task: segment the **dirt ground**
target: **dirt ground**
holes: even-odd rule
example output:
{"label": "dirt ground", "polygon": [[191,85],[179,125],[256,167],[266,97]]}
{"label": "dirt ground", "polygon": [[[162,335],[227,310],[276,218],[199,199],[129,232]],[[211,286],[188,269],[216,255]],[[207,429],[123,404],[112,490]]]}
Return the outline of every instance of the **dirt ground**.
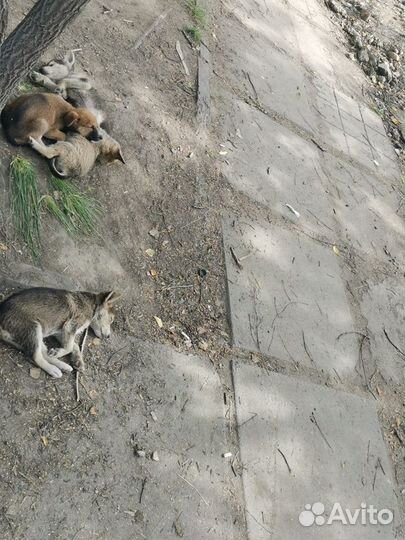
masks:
{"label": "dirt ground", "polygon": [[[26,530],[17,517],[18,511],[35,512],[36,493],[46,484],[49,470],[60,467],[60,452],[71,447],[72,433],[76,441],[89,439],[88,422],[97,421],[99,408],[98,396],[122,387],[123,378],[130,384],[131,378],[121,377],[123,353],[119,353],[124,336],[129,335],[170,343],[183,350],[209,348],[213,355],[228,343],[229,335],[225,314],[225,283],[220,224],[220,200],[230,189],[221,179],[215,166],[220,148],[197,135],[196,112],[196,85],[197,53],[183,36],[182,29],[193,24],[184,1],[172,2],[168,15],[157,31],[150,34],[135,52],[132,48],[138,38],[167,7],[164,1],[110,2],[108,14],[104,2],[93,0],[48,52],[45,61],[69,49],[82,48],[76,60],[91,78],[103,104],[111,132],[121,143],[126,163],[99,167],[77,184],[98,199],[104,207],[100,238],[84,238],[74,242],[55,221],[43,212],[42,253],[40,261],[34,261],[25,246],[16,238],[10,214],[8,168],[11,157],[20,154],[32,160],[40,172],[41,192],[46,193],[49,172],[45,163],[29,149],[12,147],[0,136],[1,175],[0,180],[0,240],[8,249],[0,253],[0,274],[14,280],[3,279],[0,293],[7,294],[20,285],[44,285],[88,290],[117,289],[124,293],[115,324],[116,341],[94,347],[90,338],[87,355],[89,368],[81,386],[81,402],[76,405],[73,381],[64,380],[60,387],[51,380],[33,380],[28,376],[30,365],[18,352],[6,347],[0,349],[2,400],[2,441],[0,451],[1,485],[1,539],[25,538]],[[12,3],[11,27],[27,12],[26,1]],[[50,519],[48,533],[54,538],[66,538],[63,526]],[[186,77],[175,48],[176,40],[180,41],[191,74]],[[91,460],[104,460],[101,454],[88,456],[89,463],[76,463],[79,478],[83,478]],[[10,502],[17,491],[24,494],[22,507],[12,510]],[[110,359],[107,370],[97,368],[97,358]],[[125,361],[137,363],[136,354],[125,350]],[[28,385],[14,384],[23,373]],[[118,419],[126,414],[115,401]],[[142,523],[143,517],[136,513],[133,521]],[[154,316],[162,319],[163,327],[159,328]],[[65,472],[73,465],[66,462],[62,467]],[[133,406],[126,402],[123,406],[126,411]],[[144,399],[149,399],[143,386]]]}

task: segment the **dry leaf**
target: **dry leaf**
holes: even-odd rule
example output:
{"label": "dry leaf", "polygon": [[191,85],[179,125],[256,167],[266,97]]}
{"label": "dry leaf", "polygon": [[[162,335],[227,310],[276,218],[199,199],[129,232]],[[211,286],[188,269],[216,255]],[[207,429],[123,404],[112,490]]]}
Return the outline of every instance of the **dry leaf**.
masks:
{"label": "dry leaf", "polygon": [[335,245],[333,245],[333,249],[332,247],[334,253],[338,256],[340,255],[340,252],[337,246]]}
{"label": "dry leaf", "polygon": [[158,274],[157,270],[156,270],[152,268],[149,272],[152,277],[156,277]]}
{"label": "dry leaf", "polygon": [[41,369],[39,368],[34,367],[30,369],[30,374],[31,378],[35,379],[36,380],[40,378],[41,373]]}
{"label": "dry leaf", "polygon": [[97,411],[95,406],[92,406],[89,411],[90,415],[96,416],[97,415]]}
{"label": "dry leaf", "polygon": [[9,249],[8,246],[7,246],[4,244],[0,243],[0,251],[4,252],[8,250]]}
{"label": "dry leaf", "polygon": [[198,345],[199,348],[204,351],[207,351],[209,346],[207,342],[205,341],[200,341]]}
{"label": "dry leaf", "polygon": [[89,395],[91,399],[95,399],[96,398],[98,394],[96,390],[92,389],[91,391],[90,389]]}
{"label": "dry leaf", "polygon": [[393,116],[391,116],[391,120],[393,124],[398,126],[398,125],[402,124],[401,123],[398,119]]}
{"label": "dry leaf", "polygon": [[145,252],[145,254],[152,258],[153,257],[155,256],[155,250],[151,249],[147,249]]}
{"label": "dry leaf", "polygon": [[397,417],[395,421],[397,429],[398,428],[399,428],[401,424],[401,420],[400,417]]}
{"label": "dry leaf", "polygon": [[47,447],[49,443],[49,441],[47,437],[46,436],[42,436],[40,437],[42,442],[45,447]]}
{"label": "dry leaf", "polygon": [[154,317],[154,318],[159,328],[162,328],[163,327],[163,323],[161,319],[159,317],[155,316]]}

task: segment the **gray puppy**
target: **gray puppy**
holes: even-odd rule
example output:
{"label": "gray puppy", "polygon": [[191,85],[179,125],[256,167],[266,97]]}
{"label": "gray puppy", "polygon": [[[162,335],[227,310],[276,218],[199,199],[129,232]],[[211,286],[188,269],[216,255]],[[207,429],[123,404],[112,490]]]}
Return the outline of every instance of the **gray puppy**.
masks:
{"label": "gray puppy", "polygon": [[[0,339],[16,347],[32,358],[36,364],[54,378],[62,377],[62,371],[68,372],[72,371],[72,366],[58,359],[72,353],[74,366],[79,369],[84,367],[81,351],[75,340],[76,336],[90,326],[97,337],[109,337],[111,332],[111,325],[114,319],[113,305],[120,296],[112,291],[97,294],[86,292],[72,292],[64,290],[45,288],[32,288],[15,293],[0,303]],[[50,336],[55,336],[61,344],[60,348],[48,350],[43,340]]]}

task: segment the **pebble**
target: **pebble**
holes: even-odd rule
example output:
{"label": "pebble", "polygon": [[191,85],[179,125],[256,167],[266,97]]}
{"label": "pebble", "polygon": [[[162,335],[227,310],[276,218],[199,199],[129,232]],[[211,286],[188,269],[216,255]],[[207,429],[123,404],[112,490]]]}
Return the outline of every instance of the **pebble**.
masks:
{"label": "pebble", "polygon": [[156,452],[155,450],[152,454],[152,460],[156,462],[159,462],[160,460],[157,450]]}

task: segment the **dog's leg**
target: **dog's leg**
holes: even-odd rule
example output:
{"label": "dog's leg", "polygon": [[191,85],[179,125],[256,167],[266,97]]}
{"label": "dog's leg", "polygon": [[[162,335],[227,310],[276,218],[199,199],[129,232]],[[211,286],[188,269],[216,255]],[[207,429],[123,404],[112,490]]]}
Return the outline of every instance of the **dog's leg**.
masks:
{"label": "dog's leg", "polygon": [[49,146],[45,145],[42,141],[40,142],[32,137],[28,136],[28,141],[31,146],[34,150],[48,159],[50,159],[59,155],[58,151],[55,147],[55,145],[51,145]]}
{"label": "dog's leg", "polygon": [[72,353],[73,366],[77,369],[84,370],[84,364],[81,351],[79,345],[75,342],[76,332],[69,327],[69,324],[66,329],[64,327],[61,339],[62,348],[56,349],[52,349],[48,351],[48,355],[54,358],[60,358]]}
{"label": "dog's leg", "polygon": [[61,131],[57,129],[52,129],[48,131],[43,135],[43,136],[50,140],[63,141],[66,139],[66,134]]}
{"label": "dog's leg", "polygon": [[45,344],[44,345],[42,351],[44,359],[45,357],[49,363],[57,367],[62,371],[67,372],[72,372],[73,370],[72,366],[54,357],[49,354]]}
{"label": "dog's leg", "polygon": [[74,344],[74,348],[72,352],[73,362],[74,367],[78,370],[83,371],[85,368],[82,353],[78,344],[75,342]]}
{"label": "dog's leg", "polygon": [[30,337],[31,345],[33,352],[33,359],[36,364],[54,378],[58,378],[62,377],[62,373],[59,367],[48,362],[44,356],[43,351],[45,345],[43,341],[43,335],[41,325],[37,322]]}
{"label": "dog's leg", "polygon": [[66,90],[70,89],[74,89],[87,91],[91,89],[92,87],[91,83],[89,82],[88,78],[84,77],[80,77],[72,76],[63,80],[63,85]]}
{"label": "dog's leg", "polygon": [[33,71],[30,76],[31,79],[34,83],[42,85],[45,88],[52,91],[57,91],[58,87],[58,85],[54,82],[47,76],[38,72],[34,71]]}

